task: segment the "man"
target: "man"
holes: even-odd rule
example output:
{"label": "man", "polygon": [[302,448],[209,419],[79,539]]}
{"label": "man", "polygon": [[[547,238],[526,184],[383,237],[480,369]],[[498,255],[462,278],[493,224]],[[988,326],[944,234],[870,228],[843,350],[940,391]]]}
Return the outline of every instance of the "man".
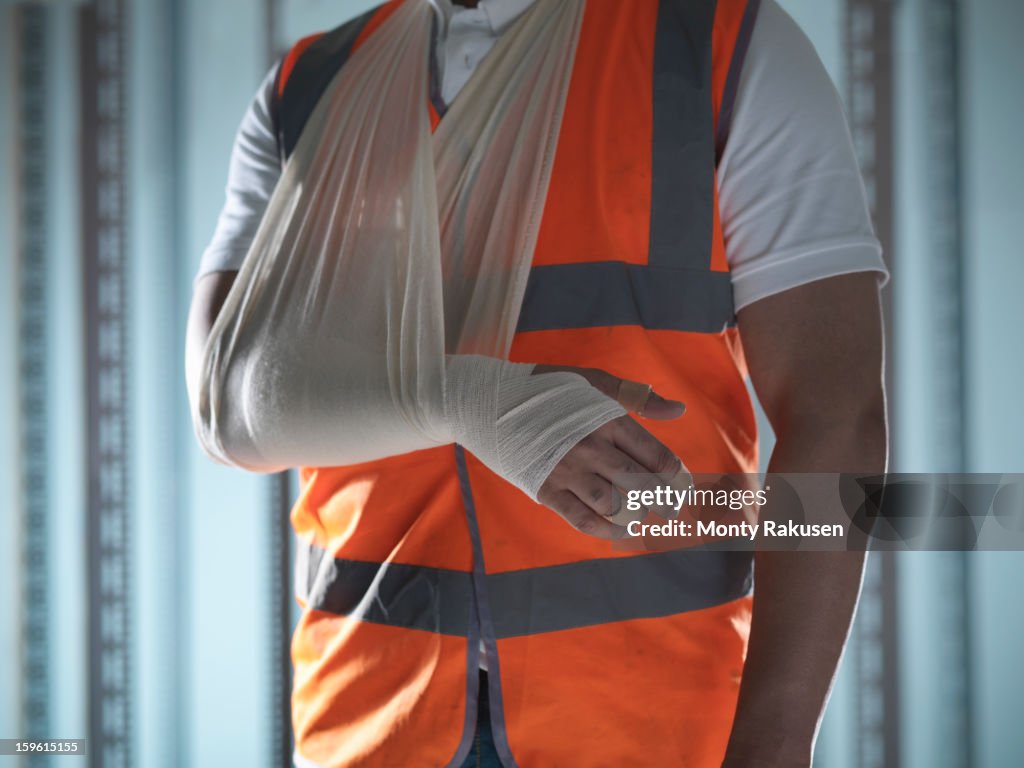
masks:
{"label": "man", "polygon": [[[303,491],[292,516],[300,541],[302,618],[293,645],[297,765],[806,765],[857,599],[863,555],[758,552],[753,598],[748,555],[707,551],[625,552],[609,548],[621,502],[611,476],[624,471],[672,475],[682,461],[693,472],[753,472],[757,470],[756,430],[743,376],[747,371],[777,436],[770,472],[881,472],[887,461],[879,285],[884,270],[838,98],[808,42],[773,0],[708,2],[587,0],[532,269],[509,359],[540,364],[538,371],[574,370],[611,397],[622,396],[624,379],[653,385],[658,394],[630,405],[646,418],[618,417],[572,446],[541,486],[537,505],[458,446],[418,451],[352,467],[302,467]],[[188,333],[190,375],[257,228],[281,169],[328,80],[395,9],[391,2],[322,37],[301,41],[266,80],[241,126],[231,164],[226,205],[197,277]],[[531,0],[485,0],[454,5],[437,0],[432,108],[438,121],[495,42],[532,4]]]}

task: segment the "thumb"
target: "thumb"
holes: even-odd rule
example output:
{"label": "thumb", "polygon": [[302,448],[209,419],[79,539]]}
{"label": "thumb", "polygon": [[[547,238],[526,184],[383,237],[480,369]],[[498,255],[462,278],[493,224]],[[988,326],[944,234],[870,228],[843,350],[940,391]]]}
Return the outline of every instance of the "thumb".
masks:
{"label": "thumb", "polygon": [[646,405],[636,412],[644,418],[658,420],[670,420],[682,416],[685,411],[685,405],[680,401],[667,399],[652,391],[648,397]]}
{"label": "thumb", "polygon": [[659,420],[668,420],[677,418],[682,415],[685,410],[685,405],[679,401],[666,399],[654,392],[651,385],[623,379],[619,381],[615,398],[628,410],[642,417]]}
{"label": "thumb", "polygon": [[670,420],[680,417],[685,411],[685,406],[681,401],[667,399],[652,390],[651,385],[619,378],[600,369],[538,364],[534,369],[535,374],[563,371],[576,373],[580,375],[601,392],[622,404],[627,410],[645,418],[657,420]]}

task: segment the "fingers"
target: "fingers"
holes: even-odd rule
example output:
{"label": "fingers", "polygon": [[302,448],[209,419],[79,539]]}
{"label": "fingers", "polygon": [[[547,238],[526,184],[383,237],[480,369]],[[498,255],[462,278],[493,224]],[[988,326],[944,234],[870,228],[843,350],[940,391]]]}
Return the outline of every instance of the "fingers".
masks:
{"label": "fingers", "polygon": [[624,527],[634,520],[639,521],[644,518],[644,509],[630,510],[625,503],[621,492],[603,477],[589,472],[576,475],[570,480],[569,489],[593,511],[617,526]]}
{"label": "fingers", "polygon": [[[645,491],[655,492],[658,486],[664,482],[653,467],[660,466],[652,461],[650,466],[640,463],[636,457],[616,446],[626,438],[616,437],[623,423],[632,424],[644,437],[632,436],[632,443],[641,444],[645,439],[654,443],[654,448],[647,447],[647,453],[651,454],[661,447],[674,465],[662,462],[663,472],[673,474],[680,463],[665,447],[627,416],[615,420],[580,441],[567,456],[566,470],[576,469],[559,478],[559,485],[571,487],[584,501],[596,495],[601,499],[601,504],[595,505],[595,511],[607,517],[615,516],[615,522],[622,520],[643,519],[648,510],[643,507],[632,510],[628,516],[618,507],[613,508],[610,487],[619,489],[634,500]],[[659,508],[654,510],[663,513],[667,511]]]}
{"label": "fingers", "polygon": [[676,478],[683,466],[681,460],[666,446],[633,420],[628,418],[620,418],[611,423],[615,426],[609,433],[615,447],[638,463],[641,468],[637,471],[653,474],[665,482]]}
{"label": "fingers", "polygon": [[[648,498],[655,498],[659,486],[663,484],[657,475],[652,474],[629,455],[614,448],[600,455],[595,463],[595,471],[602,477],[622,490],[627,498],[636,504],[647,492]],[[635,513],[641,520],[648,512],[653,511],[663,516],[671,516],[673,511],[661,506],[653,506],[649,508],[641,505]]]}
{"label": "fingers", "polygon": [[[621,492],[606,479],[592,469],[593,457],[602,451],[616,451],[608,437],[595,437],[584,441],[582,448],[578,445],[554,470],[538,495],[538,500],[547,505],[546,498],[560,497],[561,491],[567,491],[583,504],[594,514],[616,526],[624,527],[634,520],[642,520],[645,513],[639,509],[629,509]],[[575,509],[576,504],[568,500]]]}
{"label": "fingers", "polygon": [[[593,513],[618,526],[625,526],[634,520],[642,520],[651,509],[636,503],[641,497],[658,498],[658,487],[677,479],[683,464],[670,450],[630,418],[625,415],[605,425],[579,442],[563,459],[548,478],[547,490],[557,493],[567,489]],[[652,510],[664,516],[672,516],[673,509],[655,505]],[[626,505],[624,495],[632,502]]]}
{"label": "fingers", "polygon": [[622,538],[626,532],[625,528],[614,524],[596,513],[571,491],[564,489],[538,495],[538,500],[556,512],[579,532],[602,539],[615,540]]}

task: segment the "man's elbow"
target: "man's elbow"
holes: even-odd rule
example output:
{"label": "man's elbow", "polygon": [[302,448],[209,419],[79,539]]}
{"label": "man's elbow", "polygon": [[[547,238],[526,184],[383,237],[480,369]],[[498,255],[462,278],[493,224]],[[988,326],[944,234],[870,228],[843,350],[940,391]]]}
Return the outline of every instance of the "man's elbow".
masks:
{"label": "man's elbow", "polygon": [[885,472],[888,462],[888,430],[884,387],[880,386],[830,398],[823,397],[820,392],[814,397],[809,397],[802,402],[814,401],[813,407],[795,408],[776,419],[777,448],[808,471],[823,472]]}
{"label": "man's elbow", "polygon": [[270,473],[285,469],[287,465],[267,455],[267,446],[287,439],[288,432],[282,418],[283,408],[276,402],[281,397],[274,376],[259,375],[263,366],[247,364],[245,360],[233,357],[219,366],[214,366],[198,384],[192,407],[194,429],[201,448],[215,462],[257,473]]}
{"label": "man's elbow", "polygon": [[884,391],[881,387],[863,402],[852,404],[848,437],[851,448],[850,455],[864,457],[855,463],[863,462],[863,467],[853,466],[847,471],[883,472],[888,468],[888,430],[886,401]]}
{"label": "man's elbow", "polygon": [[248,406],[263,396],[255,389],[268,387],[269,383],[247,371],[243,361],[250,355],[248,350],[236,350],[230,355],[216,355],[213,362],[208,358],[211,332],[238,274],[234,270],[206,274],[196,282],[189,314],[186,338],[185,373],[193,425],[198,443],[206,455],[215,462],[256,472],[272,472],[280,468],[265,459],[257,448],[260,433],[269,429],[258,420],[261,411]]}

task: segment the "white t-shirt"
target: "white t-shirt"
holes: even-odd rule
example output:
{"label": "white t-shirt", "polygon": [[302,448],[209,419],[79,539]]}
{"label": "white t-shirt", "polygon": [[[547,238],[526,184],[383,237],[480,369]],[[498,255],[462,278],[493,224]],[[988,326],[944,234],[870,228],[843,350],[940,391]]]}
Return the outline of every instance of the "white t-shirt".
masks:
{"label": "white t-shirt", "polygon": [[[865,192],[839,97],[809,40],[774,0],[764,0],[758,13],[737,92],[730,134],[718,167],[720,210],[737,311],[759,299],[820,279],[851,272],[872,271],[887,275],[870,219]],[[264,80],[239,128],[230,164],[225,203],[212,240],[201,259],[198,274],[239,268],[250,246],[281,171],[270,109],[276,68]],[[534,0],[482,0],[475,9],[453,6],[450,0],[433,0],[442,17],[436,47],[442,99],[450,104],[503,31],[531,4]]]}

